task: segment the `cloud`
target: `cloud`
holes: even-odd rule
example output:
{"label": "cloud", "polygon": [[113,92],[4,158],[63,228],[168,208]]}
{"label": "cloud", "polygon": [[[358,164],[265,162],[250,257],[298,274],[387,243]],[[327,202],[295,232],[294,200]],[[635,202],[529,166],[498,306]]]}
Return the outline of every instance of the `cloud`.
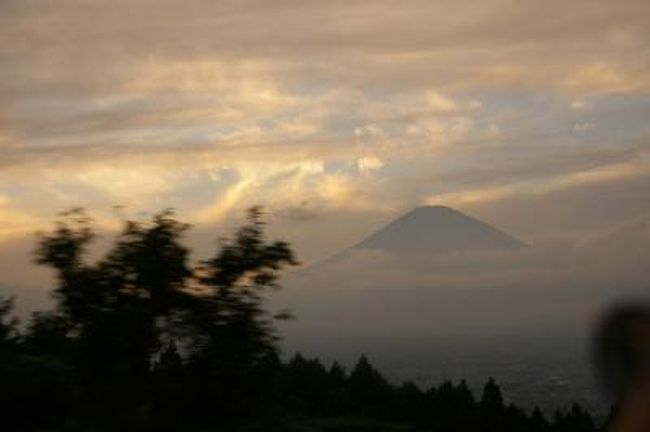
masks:
{"label": "cloud", "polygon": [[213,205],[201,210],[195,219],[202,223],[219,222],[231,211],[238,205],[245,193],[254,185],[255,179],[253,176],[248,178],[243,178],[232,185],[220,196],[214,201],[217,201]]}
{"label": "cloud", "polygon": [[511,196],[526,195],[530,196],[547,194],[561,190],[569,190],[586,185],[598,185],[614,181],[622,181],[629,178],[646,177],[650,166],[647,158],[615,164],[604,165],[582,170],[576,170],[567,175],[533,179],[519,182],[511,182],[501,185],[478,187],[471,189],[466,189],[456,192],[434,195],[428,198],[427,204],[439,204],[451,206],[457,206],[502,200]]}
{"label": "cloud", "polygon": [[[81,205],[98,209],[124,203],[135,212],[175,206],[201,225],[225,219],[251,204],[267,204],[275,212],[309,203],[324,214],[335,210],[352,227],[356,218],[375,213],[375,218],[428,201],[441,201],[490,213],[498,205],[526,215],[519,202],[544,202],[557,210],[556,197],[579,189],[616,188],[624,204],[640,215],[648,208],[623,197],[634,195],[647,158],[650,78],[646,50],[650,36],[645,19],[650,11],[646,1],[522,3],[509,0],[466,2],[416,0],[396,8],[392,2],[240,1],[94,1],[27,2],[7,0],[0,5],[0,127],[0,195],[12,200],[3,220],[39,223],[66,207]],[[594,214],[588,218],[601,226],[614,223],[623,211],[611,211],[608,221]],[[566,220],[581,211],[567,204]],[[590,203],[603,201],[592,191]],[[349,236],[351,229],[330,227]]]}
{"label": "cloud", "polygon": [[9,198],[0,195],[0,242],[8,239],[31,234],[40,226],[40,221],[28,213],[14,207]]}
{"label": "cloud", "polygon": [[358,169],[362,172],[369,172],[377,170],[383,167],[384,165],[383,161],[379,158],[373,156],[369,156],[359,159],[357,162]]}
{"label": "cloud", "polygon": [[579,133],[585,132],[595,128],[597,124],[590,122],[586,122],[582,123],[579,123],[574,125],[574,131],[578,132]]}
{"label": "cloud", "polygon": [[593,106],[588,102],[580,100],[575,101],[571,102],[571,105],[570,105],[573,110],[587,110],[592,108]]}
{"label": "cloud", "polygon": [[291,221],[303,222],[310,221],[314,220],[319,218],[320,214],[319,209],[310,205],[308,202],[303,202],[298,205],[289,207],[276,211],[276,215],[278,215]]}

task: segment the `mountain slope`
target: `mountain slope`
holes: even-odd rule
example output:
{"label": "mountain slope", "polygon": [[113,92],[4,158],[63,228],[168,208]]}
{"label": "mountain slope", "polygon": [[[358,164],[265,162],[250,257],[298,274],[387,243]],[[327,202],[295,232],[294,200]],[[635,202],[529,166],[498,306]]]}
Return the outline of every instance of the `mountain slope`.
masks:
{"label": "mountain slope", "polygon": [[404,215],[356,245],[351,249],[378,250],[397,256],[422,255],[433,255],[457,252],[463,252],[499,250],[515,250],[525,246],[523,242],[479,220],[447,207],[437,206],[418,207]]}

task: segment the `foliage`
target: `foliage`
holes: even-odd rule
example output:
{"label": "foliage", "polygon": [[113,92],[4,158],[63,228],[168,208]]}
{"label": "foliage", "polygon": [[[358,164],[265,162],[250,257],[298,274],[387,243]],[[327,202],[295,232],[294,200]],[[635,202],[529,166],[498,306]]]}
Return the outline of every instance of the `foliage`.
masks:
{"label": "foliage", "polygon": [[11,318],[9,315],[13,312],[14,302],[12,298],[4,298],[0,297],[0,349],[11,346],[15,341],[17,335],[17,331],[16,327],[18,322],[16,318]]}

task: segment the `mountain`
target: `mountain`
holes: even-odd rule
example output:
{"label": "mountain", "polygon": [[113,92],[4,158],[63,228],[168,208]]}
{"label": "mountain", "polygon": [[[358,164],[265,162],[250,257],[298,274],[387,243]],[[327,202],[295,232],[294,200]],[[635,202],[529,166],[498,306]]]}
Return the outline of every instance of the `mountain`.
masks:
{"label": "mountain", "polygon": [[447,207],[439,206],[426,206],[417,208],[400,217],[356,245],[351,249],[362,250],[375,250],[385,252],[398,257],[417,255],[424,256],[460,252],[516,250],[526,246],[523,242],[479,220]]}

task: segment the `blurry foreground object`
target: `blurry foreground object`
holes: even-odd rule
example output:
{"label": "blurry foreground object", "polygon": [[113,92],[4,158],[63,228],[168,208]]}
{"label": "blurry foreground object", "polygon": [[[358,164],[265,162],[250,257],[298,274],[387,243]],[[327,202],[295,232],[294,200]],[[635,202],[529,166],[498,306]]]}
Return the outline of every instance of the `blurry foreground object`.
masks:
{"label": "blurry foreground object", "polygon": [[596,342],[596,359],[600,374],[606,389],[615,399],[619,404],[609,430],[615,432],[650,432],[650,304],[636,305],[630,305],[616,307],[607,315],[598,332]]}

